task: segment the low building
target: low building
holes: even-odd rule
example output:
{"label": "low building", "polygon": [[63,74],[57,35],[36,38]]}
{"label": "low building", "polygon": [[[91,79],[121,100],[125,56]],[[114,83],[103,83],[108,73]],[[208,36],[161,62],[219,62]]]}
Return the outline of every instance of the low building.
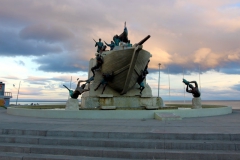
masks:
{"label": "low building", "polygon": [[12,98],[12,93],[10,92],[5,92],[5,84],[1,82],[0,83],[0,106],[3,106],[8,107],[10,103],[10,98]]}

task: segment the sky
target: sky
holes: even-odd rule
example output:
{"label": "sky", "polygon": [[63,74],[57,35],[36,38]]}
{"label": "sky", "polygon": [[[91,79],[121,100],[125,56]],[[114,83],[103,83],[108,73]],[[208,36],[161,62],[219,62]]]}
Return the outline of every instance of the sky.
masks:
{"label": "sky", "polygon": [[94,41],[100,38],[109,43],[114,35],[122,33],[125,20],[127,24],[129,38],[133,44],[138,42],[146,36],[151,35],[150,39],[144,43],[143,48],[151,53],[152,57],[149,66],[149,73],[146,79],[152,90],[153,96],[158,96],[159,63],[161,63],[160,70],[160,86],[159,93],[164,101],[181,100],[191,100],[192,95],[184,92],[185,85],[181,82],[183,77],[190,81],[194,80],[198,82],[203,100],[240,100],[240,0],[214,0],[210,1],[188,0],[183,1],[177,0],[168,0],[164,1],[154,0],[149,1],[143,0],[120,0],[116,1],[110,0],[40,0],[0,0],[0,50],[1,62],[0,81],[6,84],[5,92],[11,92],[15,100],[18,88],[20,83],[19,99],[38,99],[67,100],[68,92],[62,85],[64,84],[72,88],[76,87],[77,78],[86,80],[88,76],[88,70],[89,60],[95,56],[96,50]]}

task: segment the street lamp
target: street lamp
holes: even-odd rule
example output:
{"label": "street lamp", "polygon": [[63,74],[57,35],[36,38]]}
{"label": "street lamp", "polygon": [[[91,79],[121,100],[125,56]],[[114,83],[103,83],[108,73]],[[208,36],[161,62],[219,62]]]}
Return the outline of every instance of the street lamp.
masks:
{"label": "street lamp", "polygon": [[169,67],[168,69],[168,74],[169,86],[169,103],[170,101],[170,80],[169,71]]}
{"label": "street lamp", "polygon": [[158,96],[159,98],[159,94],[160,84],[160,69],[161,63],[157,64],[159,65],[159,73],[158,86]]}
{"label": "street lamp", "polygon": [[[17,95],[16,104],[17,106],[19,92],[20,88],[21,80],[19,83],[18,91]],[[14,87],[15,87],[14,83],[13,86]]]}

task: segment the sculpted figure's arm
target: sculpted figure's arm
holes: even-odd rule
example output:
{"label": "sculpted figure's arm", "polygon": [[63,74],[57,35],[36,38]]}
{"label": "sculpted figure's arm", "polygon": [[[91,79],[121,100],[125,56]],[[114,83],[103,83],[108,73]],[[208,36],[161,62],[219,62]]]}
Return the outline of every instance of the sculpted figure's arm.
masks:
{"label": "sculpted figure's arm", "polygon": [[189,90],[188,86],[189,88],[189,85],[187,85],[186,90],[186,92],[191,93],[192,93],[192,90]]}
{"label": "sculpted figure's arm", "polygon": [[196,81],[192,81],[188,83],[194,83],[196,85],[194,86],[198,88],[198,85]]}
{"label": "sculpted figure's arm", "polygon": [[77,89],[79,87],[81,82],[87,82],[83,80],[79,80],[77,85]]}

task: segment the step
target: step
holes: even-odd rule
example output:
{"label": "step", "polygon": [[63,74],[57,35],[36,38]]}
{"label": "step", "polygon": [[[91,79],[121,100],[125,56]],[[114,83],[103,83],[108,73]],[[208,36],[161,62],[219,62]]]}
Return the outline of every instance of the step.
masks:
{"label": "step", "polygon": [[5,143],[18,143],[29,144],[52,145],[75,146],[97,147],[101,147],[124,148],[137,148],[160,149],[177,149],[192,150],[196,149],[201,150],[240,150],[240,141],[234,141],[200,140],[161,140],[155,139],[157,140],[149,139],[119,139],[97,138],[87,138],[65,137],[50,137],[32,136],[0,135],[0,142]]}
{"label": "step", "polygon": [[182,120],[181,116],[176,115],[173,113],[154,113],[154,118],[158,120],[164,121],[175,120]]}
{"label": "step", "polygon": [[153,149],[140,149],[120,148],[122,149],[116,148],[106,148],[96,147],[92,148],[88,147],[77,147],[69,146],[65,147],[61,146],[50,146],[52,147],[42,145],[16,144],[5,144],[1,143],[0,146],[0,152],[8,152],[23,153],[25,154],[29,153],[33,154],[52,155],[74,156],[93,157],[100,157],[104,158],[106,157],[110,158],[141,159],[182,159],[186,160],[190,159],[199,160],[205,159],[218,160],[231,160],[240,159],[240,152],[234,151],[211,151],[203,150],[205,151],[193,150],[175,150]]}
{"label": "step", "polygon": [[74,156],[58,155],[40,154],[26,153],[22,153],[4,152],[0,152],[0,159],[3,160],[129,160],[127,159],[118,158],[94,157],[78,156]]}
{"label": "step", "polygon": [[24,135],[41,136],[46,137],[44,136],[51,137],[75,137],[96,138],[109,138],[130,139],[163,139],[184,140],[229,140],[234,141],[239,140],[240,142],[240,134],[211,134],[205,133],[207,134],[183,133],[160,133],[148,132],[144,133],[124,132],[101,132],[81,131],[56,131],[36,130],[31,130],[11,129],[0,129],[0,135]]}

